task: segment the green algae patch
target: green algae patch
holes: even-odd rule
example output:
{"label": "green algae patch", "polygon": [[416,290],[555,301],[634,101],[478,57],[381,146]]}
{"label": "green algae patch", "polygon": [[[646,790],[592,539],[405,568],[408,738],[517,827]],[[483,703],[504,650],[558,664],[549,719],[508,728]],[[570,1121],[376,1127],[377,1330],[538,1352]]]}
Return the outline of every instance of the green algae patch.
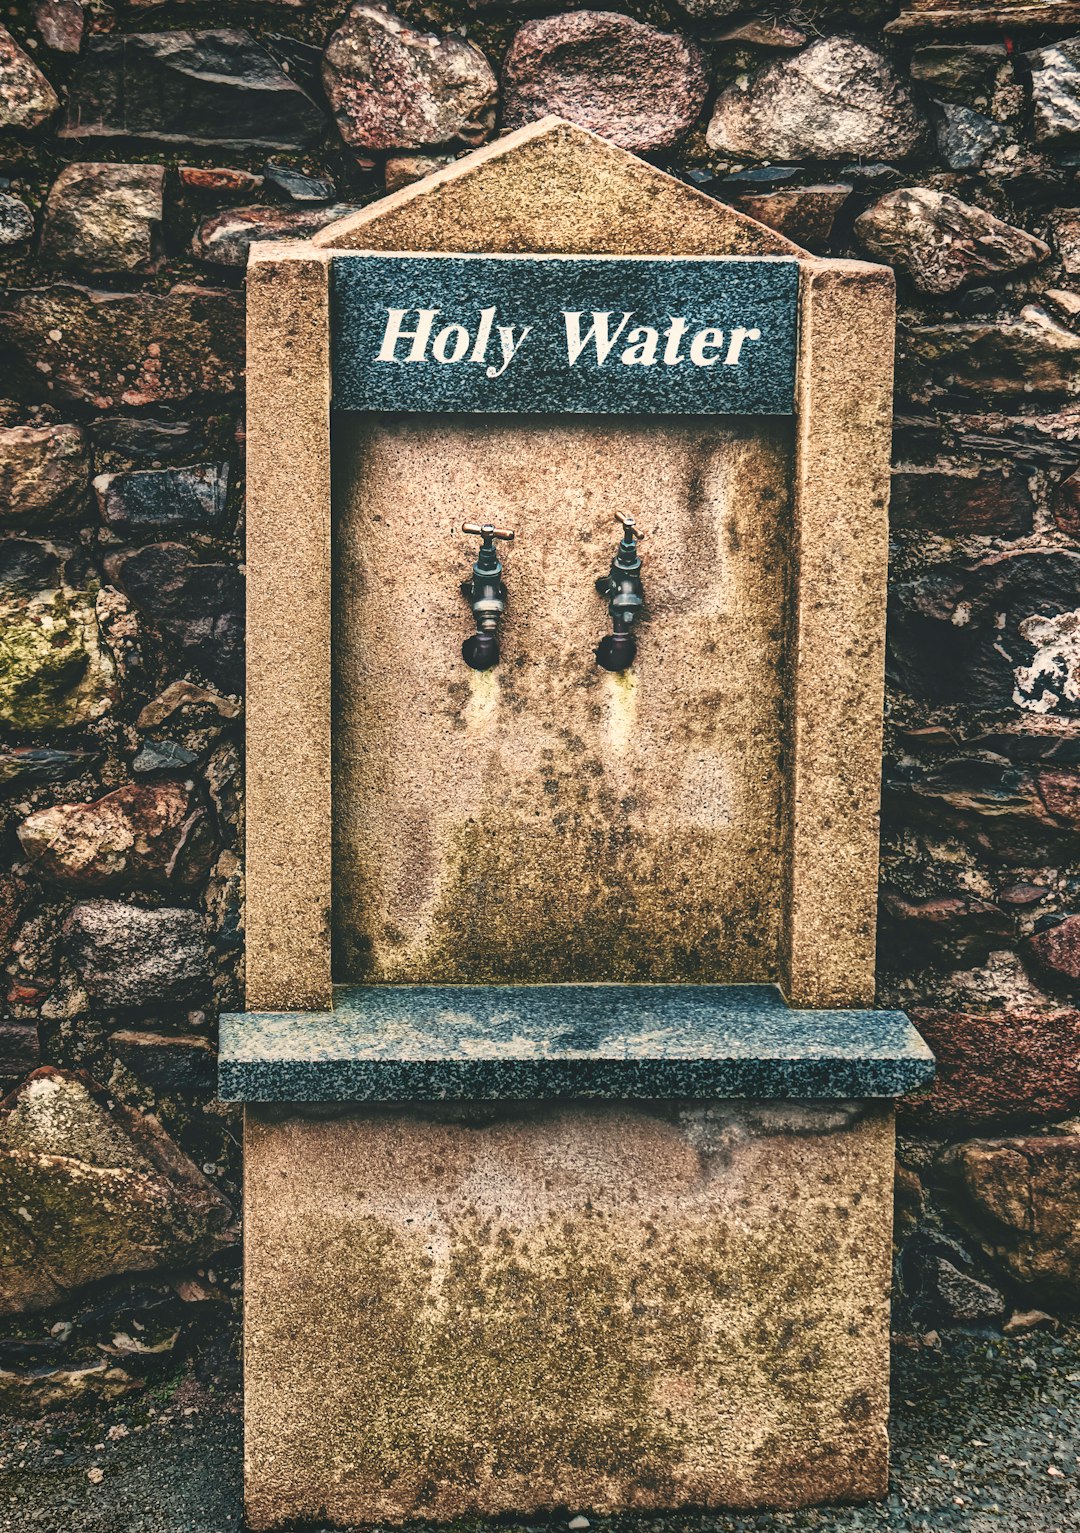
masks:
{"label": "green algae patch", "polygon": [[83,725],[99,717],[107,706],[114,686],[114,666],[100,639],[93,592],[64,589],[43,593],[29,602],[0,603],[0,728],[13,733],[33,734]]}

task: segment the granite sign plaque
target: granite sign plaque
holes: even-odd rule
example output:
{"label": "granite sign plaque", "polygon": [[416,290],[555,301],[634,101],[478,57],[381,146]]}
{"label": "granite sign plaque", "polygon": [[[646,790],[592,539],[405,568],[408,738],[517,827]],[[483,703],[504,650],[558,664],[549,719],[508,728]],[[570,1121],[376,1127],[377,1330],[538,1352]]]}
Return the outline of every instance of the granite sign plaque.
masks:
{"label": "granite sign plaque", "polygon": [[794,410],[799,262],[784,258],[702,258],[352,254],[336,257],[332,269],[333,405],[343,410],[429,412],[788,415]]}

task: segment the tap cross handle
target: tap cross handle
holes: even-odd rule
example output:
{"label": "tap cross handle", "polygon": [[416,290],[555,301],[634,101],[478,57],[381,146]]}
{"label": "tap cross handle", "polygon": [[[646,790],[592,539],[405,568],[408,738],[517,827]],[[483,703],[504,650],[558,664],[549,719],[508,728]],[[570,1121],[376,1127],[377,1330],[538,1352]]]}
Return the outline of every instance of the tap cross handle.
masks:
{"label": "tap cross handle", "polygon": [[645,534],[637,528],[634,516],[632,514],[616,511],[615,518],[623,527],[625,540],[638,541],[644,538]]}
{"label": "tap cross handle", "polygon": [[516,534],[512,530],[496,528],[491,524],[480,524],[472,522],[463,523],[461,530],[466,535],[481,536],[488,545],[495,540],[513,541]]}

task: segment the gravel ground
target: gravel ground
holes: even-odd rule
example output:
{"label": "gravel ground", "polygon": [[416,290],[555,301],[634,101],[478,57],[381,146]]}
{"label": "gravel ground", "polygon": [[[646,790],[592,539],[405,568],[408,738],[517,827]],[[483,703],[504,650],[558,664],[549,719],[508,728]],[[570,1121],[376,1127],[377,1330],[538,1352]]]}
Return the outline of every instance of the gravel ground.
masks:
{"label": "gravel ground", "polygon": [[[894,1356],[893,1488],[883,1505],[740,1517],[716,1515],[594,1519],[593,1533],[780,1533],[780,1529],[831,1533],[1076,1533],[1080,1526],[1080,1327],[1014,1338],[948,1333],[936,1344],[898,1342]],[[188,1376],[129,1403],[91,1414],[60,1413],[38,1423],[0,1421],[0,1530],[9,1533],[238,1533],[241,1527],[240,1408],[234,1387],[220,1381],[212,1388]],[[567,1525],[563,1517],[543,1525],[550,1533]]]}

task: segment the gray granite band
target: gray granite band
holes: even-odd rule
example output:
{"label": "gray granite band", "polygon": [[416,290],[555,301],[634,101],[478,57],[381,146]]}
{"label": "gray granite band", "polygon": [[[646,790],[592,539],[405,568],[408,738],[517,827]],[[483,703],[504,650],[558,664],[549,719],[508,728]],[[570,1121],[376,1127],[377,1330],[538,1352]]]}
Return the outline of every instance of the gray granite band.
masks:
{"label": "gray granite band", "polygon": [[931,1082],[934,1058],[903,1012],[863,1010],[792,1011],[772,986],[525,985],[519,986],[337,986],[332,1012],[226,1013],[220,1024],[219,1095],[225,1100],[256,1102],[382,1101],[715,1098],[839,1100],[900,1097]]}

